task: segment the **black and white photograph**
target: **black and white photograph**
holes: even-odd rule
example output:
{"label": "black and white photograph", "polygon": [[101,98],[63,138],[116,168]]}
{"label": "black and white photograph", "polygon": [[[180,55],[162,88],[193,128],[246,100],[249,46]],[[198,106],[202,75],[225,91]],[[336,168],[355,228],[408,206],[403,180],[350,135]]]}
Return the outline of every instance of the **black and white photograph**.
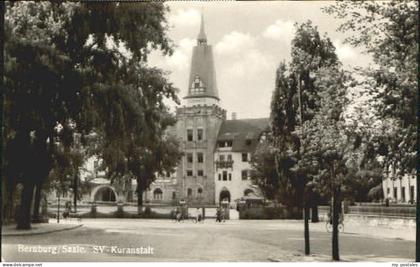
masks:
{"label": "black and white photograph", "polygon": [[138,262],[253,263],[270,262],[309,265],[323,262],[358,265],[381,262],[385,266],[416,266],[420,259],[418,151],[419,4],[416,0],[358,1],[1,1],[1,127],[1,261],[4,267],[33,262],[37,266],[74,262],[88,266],[109,262],[120,265]]}

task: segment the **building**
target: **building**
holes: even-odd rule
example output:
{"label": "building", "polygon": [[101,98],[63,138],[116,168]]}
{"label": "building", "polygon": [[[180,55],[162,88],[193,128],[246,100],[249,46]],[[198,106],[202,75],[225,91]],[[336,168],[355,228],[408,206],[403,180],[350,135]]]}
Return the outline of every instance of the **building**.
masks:
{"label": "building", "polygon": [[[177,124],[168,131],[178,137],[185,155],[176,167],[176,171],[157,178],[155,182],[151,184],[149,190],[145,191],[143,197],[144,202],[167,204],[174,204],[185,201],[192,205],[213,205],[222,200],[233,201],[250,194],[259,195],[259,190],[250,182],[250,158],[259,141],[259,137],[269,125],[269,118],[255,119],[237,119],[234,113],[231,120],[226,119],[226,110],[220,108],[215,66],[213,59],[212,46],[207,43],[207,38],[202,19],[196,45],[193,49],[188,84],[188,94],[184,97],[185,105],[176,109]],[[82,197],[86,201],[112,201],[137,202],[135,180],[131,184],[131,188],[116,185],[112,185],[98,173],[90,171],[90,184],[93,185],[89,195]],[[85,169],[96,169],[99,164],[97,159],[89,159]]]}
{"label": "building", "polygon": [[238,199],[245,195],[260,193],[258,189],[250,183],[250,171],[251,167],[249,163],[252,154],[255,149],[261,134],[269,125],[269,118],[257,119],[237,119],[233,112],[231,121],[226,119],[226,111],[220,107],[217,82],[212,50],[212,46],[208,44],[204,26],[204,21],[202,17],[200,29],[197,39],[197,45],[193,48],[188,85],[188,94],[184,97],[185,105],[176,110],[177,122],[174,131],[181,141],[183,150],[185,154],[172,177],[162,177],[152,184],[145,201],[156,202],[166,202],[184,200],[192,204],[198,204],[213,205],[224,199],[230,201]]}
{"label": "building", "polygon": [[397,174],[397,172],[390,167],[390,171],[388,171],[386,176],[382,183],[383,192],[384,194],[384,198],[396,203],[415,203],[417,195],[417,189],[416,174],[406,174],[402,176]]}

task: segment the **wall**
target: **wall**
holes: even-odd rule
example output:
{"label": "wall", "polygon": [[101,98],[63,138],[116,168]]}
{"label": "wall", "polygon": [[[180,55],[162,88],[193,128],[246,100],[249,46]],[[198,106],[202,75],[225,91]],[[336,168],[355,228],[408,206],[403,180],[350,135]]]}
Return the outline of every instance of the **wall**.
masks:
{"label": "wall", "polygon": [[[242,162],[242,153],[236,152],[231,152],[230,149],[223,148],[221,149],[217,149],[214,155],[214,160],[219,160],[219,155],[225,155],[226,160],[228,154],[232,155],[233,164],[232,168],[220,168],[216,169],[214,178],[215,182],[215,199],[217,204],[219,202],[220,192],[226,189],[230,192],[231,198],[231,202],[244,196],[244,192],[246,189],[250,189],[254,191],[254,193],[259,194],[258,190],[252,185],[249,174],[247,180],[242,180],[242,170],[250,170],[251,168],[249,162]],[[218,180],[218,175],[223,173],[221,172],[226,171],[232,175],[232,180],[223,181],[223,176],[221,181]],[[250,158],[250,155],[247,156]]]}
{"label": "wall", "polygon": [[[403,203],[408,203],[410,200],[410,187],[412,186],[414,189],[413,199],[415,202],[417,194],[416,191],[417,191],[416,184],[416,175],[406,175],[400,178],[395,178],[395,175],[390,174],[386,179],[384,179],[382,183],[384,195],[385,198],[389,198],[392,202]],[[405,201],[403,198],[402,187],[404,187],[405,195]],[[394,187],[397,191],[397,197],[394,196]]]}
{"label": "wall", "polygon": [[[356,213],[356,211],[352,212],[352,208],[356,208],[358,207],[349,207],[350,211],[344,215],[344,224],[364,225],[375,226],[381,226],[393,229],[403,229],[407,227],[411,229],[414,229],[416,225],[416,218],[412,216],[396,216],[391,214],[387,215],[383,213],[376,212],[364,213]],[[319,217],[321,221],[326,221],[328,217],[327,215],[328,211],[328,207],[321,206],[323,207],[319,207]]]}
{"label": "wall", "polygon": [[[215,204],[215,196],[214,174],[214,164],[213,155],[217,137],[220,127],[226,116],[226,111],[215,105],[210,106],[204,105],[196,105],[196,106],[177,108],[177,120],[176,129],[177,135],[182,139],[182,148],[185,154],[177,168],[177,194],[179,199],[184,199],[190,203],[199,204]],[[193,141],[187,141],[187,129],[193,129]],[[203,153],[204,157],[204,163],[197,163],[197,152]],[[203,129],[203,140],[197,140],[197,129]],[[193,163],[187,163],[187,153],[193,153]],[[191,198],[187,196],[188,188],[192,188],[192,193]],[[193,176],[187,176],[187,170],[193,170]],[[197,170],[203,170],[203,176],[197,176]],[[198,194],[199,187],[202,189],[202,193]]]}

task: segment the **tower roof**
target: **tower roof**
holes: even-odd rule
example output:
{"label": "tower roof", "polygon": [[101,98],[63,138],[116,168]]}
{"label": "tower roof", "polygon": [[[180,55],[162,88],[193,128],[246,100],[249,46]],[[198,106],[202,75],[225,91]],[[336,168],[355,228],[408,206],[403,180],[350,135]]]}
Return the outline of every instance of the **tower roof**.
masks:
{"label": "tower roof", "polygon": [[198,42],[203,41],[207,41],[207,37],[204,29],[204,18],[202,13],[201,15],[201,21],[200,30],[199,34],[197,38]]}
{"label": "tower roof", "polygon": [[190,73],[188,85],[188,95],[184,98],[202,98],[207,97],[214,98],[219,100],[216,79],[216,74],[214,66],[213,56],[212,49],[211,45],[207,45],[207,38],[205,33],[204,22],[204,18],[202,14],[201,21],[200,31],[197,38],[197,45],[193,48]]}

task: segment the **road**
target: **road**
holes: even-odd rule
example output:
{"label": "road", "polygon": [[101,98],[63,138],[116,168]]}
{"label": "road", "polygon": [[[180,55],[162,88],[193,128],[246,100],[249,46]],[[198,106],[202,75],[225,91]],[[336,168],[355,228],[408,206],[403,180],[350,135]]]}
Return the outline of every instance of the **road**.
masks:
{"label": "road", "polygon": [[[83,227],[72,230],[33,236],[3,237],[2,242],[2,257],[7,261],[284,261],[329,260],[331,253],[331,234],[324,231],[322,226],[311,232],[311,252],[315,256],[309,257],[303,257],[303,224],[299,221],[263,220],[232,220],[221,224],[208,220],[201,224],[195,224],[190,221],[178,223],[167,220],[126,219],[83,219]],[[393,238],[386,238],[346,233],[340,233],[340,254],[342,259],[346,261],[386,261],[413,260],[415,255],[415,242]],[[61,253],[53,254],[52,250],[41,253],[21,251],[38,245],[44,248],[51,247],[61,247]],[[21,252],[17,251],[20,244]],[[105,248],[101,253],[100,248]],[[139,248],[136,253],[135,248]]]}

